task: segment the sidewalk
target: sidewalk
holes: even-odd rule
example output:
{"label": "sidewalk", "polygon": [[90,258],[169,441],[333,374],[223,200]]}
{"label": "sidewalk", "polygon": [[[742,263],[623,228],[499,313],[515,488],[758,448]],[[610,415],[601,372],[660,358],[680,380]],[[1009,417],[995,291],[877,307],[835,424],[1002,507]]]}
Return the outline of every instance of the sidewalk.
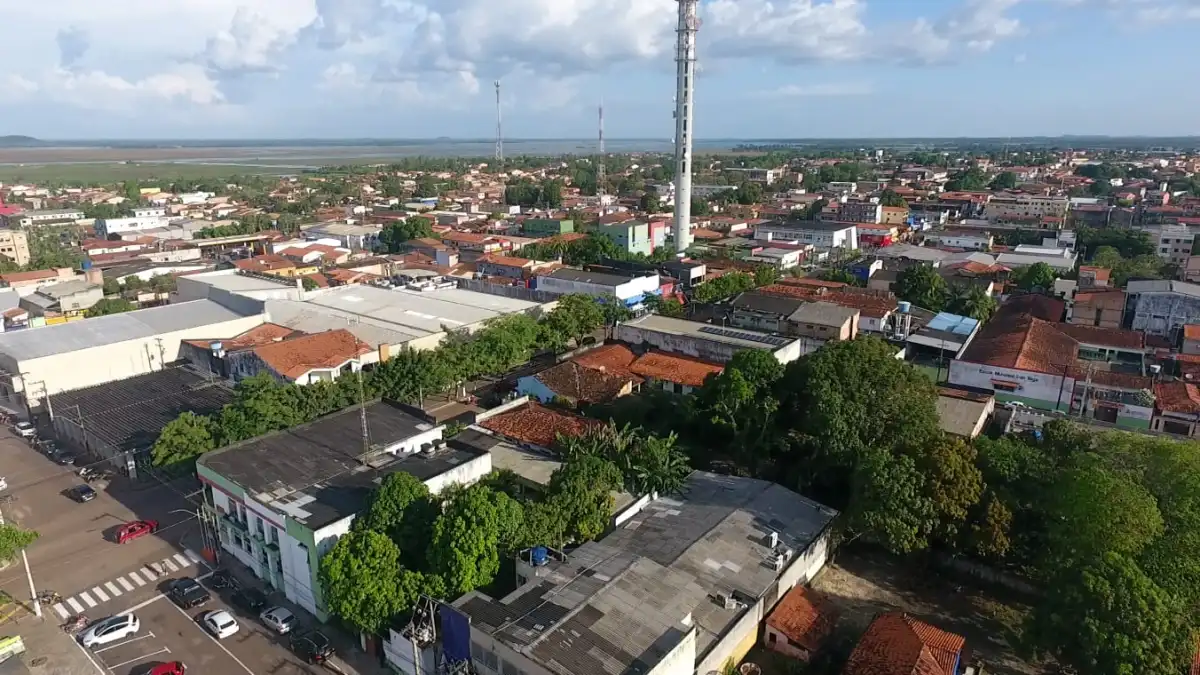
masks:
{"label": "sidewalk", "polygon": [[5,624],[0,631],[2,635],[20,635],[27,649],[21,658],[31,675],[102,675],[104,671],[97,668],[74,642],[74,638],[61,630],[55,616],[45,614],[43,619],[30,615],[14,623]]}

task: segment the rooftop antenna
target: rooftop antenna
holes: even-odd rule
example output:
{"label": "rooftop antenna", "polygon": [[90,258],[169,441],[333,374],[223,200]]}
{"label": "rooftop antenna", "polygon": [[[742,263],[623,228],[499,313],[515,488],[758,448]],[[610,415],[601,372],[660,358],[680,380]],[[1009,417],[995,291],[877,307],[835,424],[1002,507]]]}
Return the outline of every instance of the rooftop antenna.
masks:
{"label": "rooftop antenna", "polygon": [[604,127],[604,112],[603,101],[601,100],[598,111],[599,115],[598,139],[599,143],[598,145],[599,155],[596,173],[597,186],[596,191],[599,207],[599,213],[602,217],[606,213],[605,200],[606,167],[605,156]]}
{"label": "rooftop antenna", "polygon": [[495,159],[501,167],[504,161],[501,106],[501,84],[499,80],[494,81],[496,97],[496,130],[495,153]]}
{"label": "rooftop antenna", "polygon": [[360,401],[360,415],[362,450],[362,454],[364,458],[369,451],[370,445],[369,429],[368,425],[366,405],[364,380],[361,367],[357,372]]}
{"label": "rooftop antenna", "polygon": [[677,50],[676,54],[677,72],[677,89],[675,99],[675,202],[673,234],[677,255],[685,253],[690,243],[690,229],[692,182],[693,95],[696,66],[696,37],[700,24],[697,14],[699,0],[678,0]]}

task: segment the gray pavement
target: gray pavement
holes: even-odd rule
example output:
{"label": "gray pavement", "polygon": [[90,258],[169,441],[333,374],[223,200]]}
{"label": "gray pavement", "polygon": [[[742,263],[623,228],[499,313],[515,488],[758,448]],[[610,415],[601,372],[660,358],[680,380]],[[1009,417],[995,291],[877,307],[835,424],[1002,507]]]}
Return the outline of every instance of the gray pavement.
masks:
{"label": "gray pavement", "polygon": [[40,619],[29,615],[14,623],[6,624],[3,631],[4,635],[20,635],[26,647],[26,652],[22,656],[22,660],[31,675],[110,675],[93,663],[70,635],[61,630],[57,621],[49,618]]}

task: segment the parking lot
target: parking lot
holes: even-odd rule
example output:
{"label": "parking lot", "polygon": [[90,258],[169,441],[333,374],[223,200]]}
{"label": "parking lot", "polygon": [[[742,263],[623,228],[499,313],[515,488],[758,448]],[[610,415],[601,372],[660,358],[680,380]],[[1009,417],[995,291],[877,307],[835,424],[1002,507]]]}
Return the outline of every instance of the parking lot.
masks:
{"label": "parking lot", "polygon": [[[188,667],[189,673],[219,673],[223,675],[305,675],[326,674],[330,672],[321,666],[305,664],[289,651],[287,636],[277,636],[262,625],[256,616],[250,616],[232,607],[226,599],[210,589],[212,600],[200,607],[184,610],[166,597],[159,597],[136,606],[132,611],[140,620],[141,630],[138,635],[92,651],[90,655],[97,667],[113,675],[143,675],[159,664],[181,661]],[[199,621],[205,613],[220,609],[229,610],[238,621],[239,629],[236,634],[222,640],[214,639]]]}

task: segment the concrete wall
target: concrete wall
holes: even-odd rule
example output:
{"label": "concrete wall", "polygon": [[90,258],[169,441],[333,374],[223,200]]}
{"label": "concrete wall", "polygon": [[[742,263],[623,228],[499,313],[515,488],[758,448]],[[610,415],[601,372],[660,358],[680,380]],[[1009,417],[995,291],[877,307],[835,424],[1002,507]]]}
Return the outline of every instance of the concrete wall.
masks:
{"label": "concrete wall", "polygon": [[478,481],[492,472],[491,454],[484,454],[445,473],[425,481],[432,494],[438,494],[451,485],[471,485]]}
{"label": "concrete wall", "polygon": [[[1075,378],[1059,376],[977,364],[965,361],[956,360],[950,362],[948,380],[950,384],[974,387],[993,391],[996,399],[1001,402],[1016,401],[1045,410],[1069,411],[1075,385]],[[994,386],[993,380],[1017,383],[1017,388],[1011,391]]]}

